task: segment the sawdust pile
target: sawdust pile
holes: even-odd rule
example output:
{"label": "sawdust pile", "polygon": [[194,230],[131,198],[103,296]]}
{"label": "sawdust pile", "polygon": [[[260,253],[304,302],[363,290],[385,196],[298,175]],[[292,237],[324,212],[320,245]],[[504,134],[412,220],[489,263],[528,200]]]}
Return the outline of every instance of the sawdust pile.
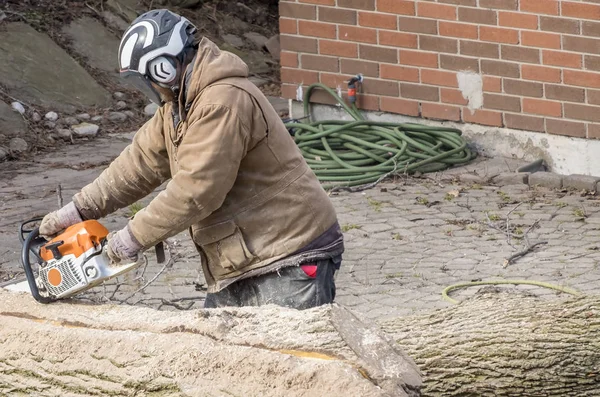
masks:
{"label": "sawdust pile", "polygon": [[[336,306],[323,307],[302,312],[275,307],[203,310],[181,313],[156,311],[144,308],[106,305],[101,306],[61,303],[42,305],[36,303],[27,295],[0,291],[0,394],[54,396],[108,395],[213,396],[419,396],[420,378],[414,364],[400,353],[376,354],[386,366],[377,368],[371,357],[365,357],[350,346],[337,329]],[[363,335],[372,335],[364,341],[376,350],[382,339],[369,328]],[[354,323],[348,328],[355,329],[361,328]]]}

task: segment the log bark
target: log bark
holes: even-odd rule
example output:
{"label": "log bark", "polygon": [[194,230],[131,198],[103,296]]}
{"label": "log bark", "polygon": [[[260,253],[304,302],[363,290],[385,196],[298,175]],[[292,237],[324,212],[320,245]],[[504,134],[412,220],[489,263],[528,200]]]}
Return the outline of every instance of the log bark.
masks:
{"label": "log bark", "polygon": [[425,315],[405,317],[381,323],[379,330],[366,325],[344,307],[336,305],[301,311],[272,307],[164,312],[140,307],[84,304],[63,302],[47,305],[36,304],[28,294],[0,292],[0,395],[49,395],[224,396],[420,396],[600,396],[600,297],[543,300],[516,294],[484,294],[452,307]]}
{"label": "log bark", "polygon": [[89,395],[146,396],[329,396],[418,397],[422,381],[414,362],[406,356],[381,332],[364,324],[339,304],[301,312],[277,307],[202,310],[181,312],[164,312],[138,307],[57,302],[49,305],[36,304],[28,294],[0,291],[0,395],[73,396]]}
{"label": "log bark", "polygon": [[600,297],[596,296],[549,301],[507,293],[482,294],[453,308],[436,311],[427,315],[395,319],[381,324],[382,329],[392,337],[407,354],[414,358],[422,373],[424,380],[423,396],[476,396],[480,397],[525,396],[555,397],[578,396],[600,396]]}

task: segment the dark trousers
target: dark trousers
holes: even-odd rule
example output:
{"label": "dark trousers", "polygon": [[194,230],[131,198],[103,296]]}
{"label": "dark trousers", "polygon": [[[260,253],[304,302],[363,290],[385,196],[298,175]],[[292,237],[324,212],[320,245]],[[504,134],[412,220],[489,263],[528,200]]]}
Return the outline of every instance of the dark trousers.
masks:
{"label": "dark trousers", "polygon": [[231,306],[239,307],[244,306],[258,306],[272,304],[302,310],[334,302],[336,290],[334,277],[336,266],[333,260],[324,260],[317,262],[317,273],[315,278],[310,277],[298,266],[291,266],[263,275],[241,280],[216,293],[208,293],[205,302],[205,308],[215,308]]}

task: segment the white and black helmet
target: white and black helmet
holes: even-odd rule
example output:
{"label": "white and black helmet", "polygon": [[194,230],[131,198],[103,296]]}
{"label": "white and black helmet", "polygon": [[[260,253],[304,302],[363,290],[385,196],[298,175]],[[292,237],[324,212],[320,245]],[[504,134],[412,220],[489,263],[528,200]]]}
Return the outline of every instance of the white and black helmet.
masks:
{"label": "white and black helmet", "polygon": [[166,9],[148,11],[134,20],[123,36],[119,48],[118,59],[121,76],[141,91],[155,103],[162,105],[163,103],[157,90],[151,85],[151,81],[159,85],[171,88],[178,85],[181,71],[177,69],[188,50],[194,46],[196,28],[189,20]]}

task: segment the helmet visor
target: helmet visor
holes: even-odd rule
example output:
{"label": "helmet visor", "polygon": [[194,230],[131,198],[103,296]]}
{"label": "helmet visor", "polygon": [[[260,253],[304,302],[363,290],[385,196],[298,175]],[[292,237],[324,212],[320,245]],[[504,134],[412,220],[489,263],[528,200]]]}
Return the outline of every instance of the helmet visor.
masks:
{"label": "helmet visor", "polygon": [[146,77],[134,72],[127,73],[121,73],[124,81],[133,86],[147,97],[153,102],[160,106],[164,104],[159,92],[153,87],[150,80]]}

